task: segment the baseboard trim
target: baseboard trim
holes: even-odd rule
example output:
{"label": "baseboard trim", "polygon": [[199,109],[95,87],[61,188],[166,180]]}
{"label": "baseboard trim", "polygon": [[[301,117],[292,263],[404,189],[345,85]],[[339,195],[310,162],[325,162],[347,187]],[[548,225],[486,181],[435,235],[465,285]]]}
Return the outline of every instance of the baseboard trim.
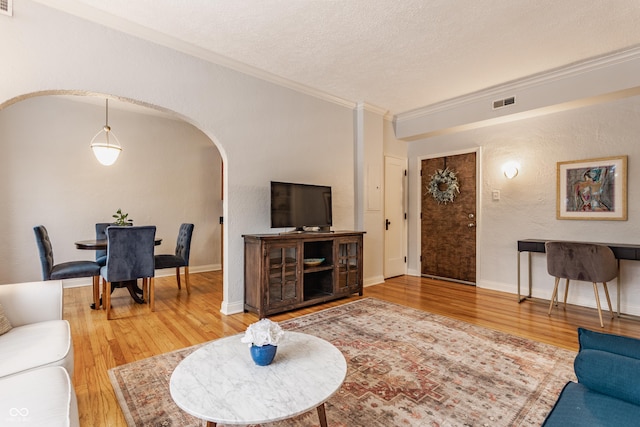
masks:
{"label": "baseboard trim", "polygon": [[363,285],[365,287],[367,287],[379,284],[384,283],[384,278],[382,275],[378,275],[373,277],[365,278]]}
{"label": "baseboard trim", "polygon": [[[80,278],[68,279],[63,280],[63,288],[71,288],[87,286],[92,286],[92,279],[89,277]],[[190,266],[189,269],[190,273],[198,273],[212,271],[217,271],[221,270],[221,264],[208,264],[210,265],[194,266]],[[175,275],[175,270],[170,268],[166,269],[156,270],[155,277],[164,277],[171,276]]]}
{"label": "baseboard trim", "polygon": [[221,305],[221,309],[220,310],[222,314],[227,315],[236,314],[244,312],[244,302],[231,302],[223,301]]}

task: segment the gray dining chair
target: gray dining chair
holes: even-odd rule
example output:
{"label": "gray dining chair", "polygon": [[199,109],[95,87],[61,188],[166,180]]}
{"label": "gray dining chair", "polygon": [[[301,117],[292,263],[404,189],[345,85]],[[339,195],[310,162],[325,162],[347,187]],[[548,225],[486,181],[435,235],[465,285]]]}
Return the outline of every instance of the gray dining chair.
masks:
{"label": "gray dining chair", "polygon": [[154,243],[156,230],[156,226],[109,226],[106,230],[108,244],[106,264],[100,269],[100,273],[104,280],[103,298],[104,306],[107,312],[107,319],[111,320],[111,290],[114,282],[136,281],[139,277],[143,279],[143,299],[149,302],[151,312],[155,310],[154,279],[155,270],[154,257]]}
{"label": "gray dining chair", "polygon": [[175,250],[175,254],[160,254],[155,256],[155,269],[175,268],[178,289],[181,289],[180,272],[180,268],[183,267],[185,276],[185,283],[188,295],[190,292],[189,269],[190,246],[194,227],[194,224],[184,223],[180,226]]}
{"label": "gray dining chair", "polygon": [[588,243],[572,242],[545,242],[545,248],[547,264],[547,270],[550,275],[555,277],[555,282],[548,313],[550,315],[555,301],[557,304],[559,282],[562,277],[566,280],[565,287],[564,302],[565,308],[570,280],[592,282],[601,326],[604,327],[597,283],[602,282],[612,319],[614,315],[608,290],[607,283],[618,276],[618,265],[614,253],[608,246]]}
{"label": "gray dining chair", "polygon": [[52,245],[46,226],[38,225],[33,228],[40,257],[42,276],[42,280],[61,280],[75,278],[92,277],[94,303],[97,308],[99,305],[99,287],[100,265],[93,261],[84,260],[64,262],[59,264],[55,264]]}

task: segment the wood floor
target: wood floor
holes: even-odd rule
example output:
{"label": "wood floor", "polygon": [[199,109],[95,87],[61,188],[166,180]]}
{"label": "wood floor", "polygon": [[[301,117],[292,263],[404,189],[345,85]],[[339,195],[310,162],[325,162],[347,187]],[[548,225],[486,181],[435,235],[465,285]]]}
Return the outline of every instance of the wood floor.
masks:
{"label": "wood floor", "polygon": [[[105,312],[88,308],[92,298],[90,287],[64,289],[64,316],[71,324],[75,356],[74,386],[77,394],[81,426],[127,426],[108,378],[107,370],[116,366],[221,337],[243,332],[248,325],[258,320],[255,315],[246,313],[227,316],[220,314],[222,295],[222,277],[220,272],[191,274],[191,295],[187,294],[184,288],[178,292],[174,276],[156,278],[156,312],[150,313],[147,305],[135,305],[125,289],[116,290],[112,297],[113,320],[107,321]],[[480,289],[470,286],[406,276],[389,279],[383,284],[365,288],[364,297],[373,297],[462,320],[471,323],[570,349],[577,350],[576,327],[581,327],[640,338],[640,323],[638,319],[605,317],[605,327],[601,329],[596,310],[573,306],[555,308],[551,316],[547,315],[548,301],[533,300],[518,304],[515,295]],[[362,298],[355,296],[337,301],[270,317],[275,322]]]}

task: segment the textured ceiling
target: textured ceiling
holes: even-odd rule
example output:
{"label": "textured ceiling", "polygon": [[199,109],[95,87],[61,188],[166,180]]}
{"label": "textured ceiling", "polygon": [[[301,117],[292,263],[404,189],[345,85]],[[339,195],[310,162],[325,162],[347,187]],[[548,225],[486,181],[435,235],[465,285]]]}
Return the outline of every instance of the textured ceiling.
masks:
{"label": "textured ceiling", "polygon": [[[640,0],[277,0],[39,0],[44,4],[137,34],[143,29],[148,39],[161,34],[296,83],[352,102],[365,102],[397,114],[605,54],[640,45]],[[158,38],[158,42],[167,44],[167,38]]]}

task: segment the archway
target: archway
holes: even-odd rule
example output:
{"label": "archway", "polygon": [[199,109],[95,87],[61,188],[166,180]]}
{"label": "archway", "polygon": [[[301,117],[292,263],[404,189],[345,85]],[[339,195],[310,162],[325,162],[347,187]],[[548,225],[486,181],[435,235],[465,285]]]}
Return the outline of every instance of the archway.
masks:
{"label": "archway", "polygon": [[[61,260],[86,259],[87,253],[77,253],[72,242],[81,238],[92,238],[94,222],[108,221],[117,208],[128,210],[137,225],[156,223],[164,239],[162,253],[172,253],[179,222],[196,222],[192,254],[192,271],[198,271],[198,263],[203,269],[219,268],[222,257],[220,239],[222,226],[218,220],[224,210],[223,202],[220,198],[222,153],[212,139],[183,117],[164,109],[117,97],[110,97],[109,122],[124,146],[123,157],[112,167],[101,166],[95,161],[88,145],[91,138],[104,123],[104,96],[74,91],[46,91],[20,96],[0,106],[0,120],[3,145],[8,145],[8,155],[2,160],[6,176],[2,185],[10,207],[2,233],[8,243],[1,249],[8,266],[2,273],[2,283],[39,280],[39,268],[31,228],[40,223],[48,224],[54,241],[56,258]],[[193,177],[200,169],[212,176],[217,172],[217,181],[206,183]],[[220,159],[217,170],[205,162],[213,158]],[[208,255],[197,260],[198,245]],[[174,137],[173,141],[161,141],[163,136]],[[189,146],[190,137],[198,142]],[[191,216],[195,212],[198,218],[194,221]]]}

